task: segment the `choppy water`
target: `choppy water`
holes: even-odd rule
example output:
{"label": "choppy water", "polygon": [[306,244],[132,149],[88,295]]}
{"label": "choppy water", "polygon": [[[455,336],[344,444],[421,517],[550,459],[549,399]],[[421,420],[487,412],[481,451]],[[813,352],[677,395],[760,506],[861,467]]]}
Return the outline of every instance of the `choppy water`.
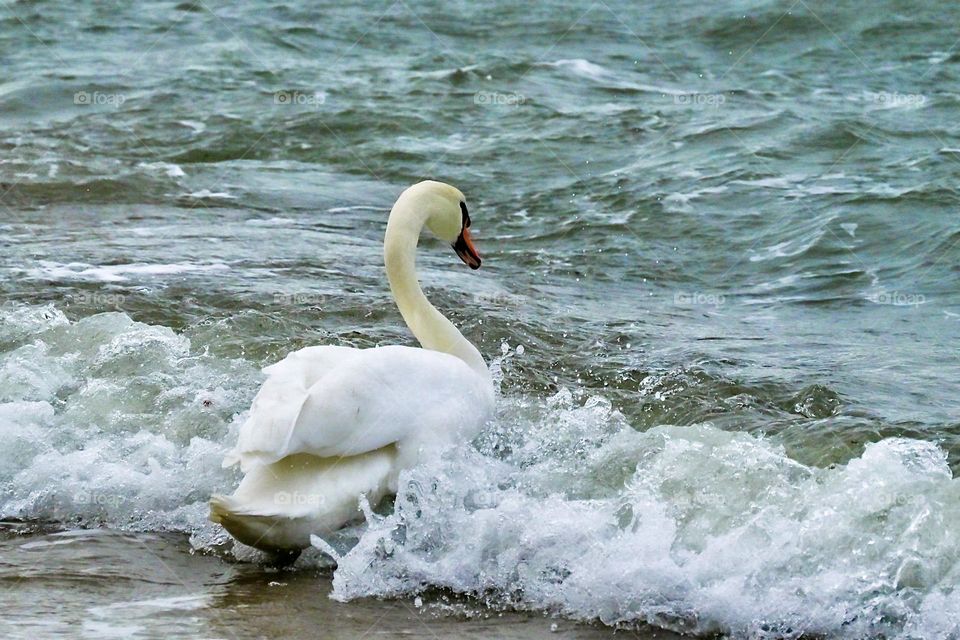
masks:
{"label": "choppy water", "polygon": [[405,475],[396,510],[371,523],[334,575],[335,597],[408,596],[440,586],[495,604],[545,610],[614,625],[647,621],[681,630],[739,636],[950,637],[960,630],[960,484],[952,478],[960,463],[960,259],[957,4],[826,2],[695,3],[381,4],[363,8],[274,2],[153,4],[16,2],[0,8],[0,411],[0,517],[191,535],[196,548],[217,546],[223,535],[205,521],[205,499],[237,481],[218,465],[261,379],[257,369],[307,344],[410,343],[383,279],[380,248],[387,210],[402,187],[425,176],[450,181],[467,193],[485,268],[470,274],[439,242],[424,242],[418,264],[429,295],[502,372],[499,418],[473,445]]}

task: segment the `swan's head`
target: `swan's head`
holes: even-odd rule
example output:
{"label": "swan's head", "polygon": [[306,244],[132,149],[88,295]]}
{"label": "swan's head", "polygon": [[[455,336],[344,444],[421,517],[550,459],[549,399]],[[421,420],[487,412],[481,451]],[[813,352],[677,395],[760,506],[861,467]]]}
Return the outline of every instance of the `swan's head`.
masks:
{"label": "swan's head", "polygon": [[432,233],[441,240],[450,244],[462,261],[472,269],[478,269],[481,265],[481,258],[472,241],[469,230],[471,223],[465,197],[459,190],[448,184],[428,180],[416,184],[408,188],[404,194],[415,198],[416,208],[426,216],[425,223]]}

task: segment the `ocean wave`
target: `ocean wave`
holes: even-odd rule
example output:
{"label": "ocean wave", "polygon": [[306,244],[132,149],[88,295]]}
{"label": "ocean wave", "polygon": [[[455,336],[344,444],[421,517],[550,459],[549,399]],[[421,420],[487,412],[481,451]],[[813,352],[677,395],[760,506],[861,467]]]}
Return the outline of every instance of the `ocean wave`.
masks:
{"label": "ocean wave", "polygon": [[202,264],[196,263],[146,264],[139,263],[106,265],[92,265],[84,263],[70,263],[64,264],[51,261],[41,260],[38,267],[23,269],[12,269],[26,277],[58,281],[81,280],[103,282],[119,282],[153,276],[163,276],[179,274],[230,270],[229,266],[220,262]]}
{"label": "ocean wave", "polygon": [[[694,421],[686,426],[659,425],[642,432],[605,397],[561,389],[545,399],[513,391],[501,397],[497,420],[472,442],[403,473],[395,505],[334,542],[344,553],[334,575],[335,597],[408,596],[439,588],[477,597],[490,606],[548,611],[616,626],[647,623],[698,634],[721,633],[753,637],[858,637],[881,634],[893,638],[944,636],[960,628],[960,600],[952,588],[960,570],[960,544],[951,533],[960,523],[960,484],[952,476],[943,451],[934,443],[897,437],[872,442],[845,464],[817,467],[794,460],[777,441]],[[253,362],[212,356],[169,328],[139,323],[121,313],[103,313],[72,321],[54,307],[7,304],[0,308],[0,517],[132,530],[179,531],[191,534],[197,549],[220,549],[229,538],[206,520],[207,497],[237,482],[219,463],[261,378]],[[632,402],[689,403],[684,389],[720,384],[693,372],[646,376]],[[782,411],[820,420],[835,420],[841,398],[828,388],[812,386],[777,399]],[[501,363],[514,367],[523,355],[507,347],[493,367],[499,379]],[[305,555],[307,567],[318,561],[315,553]]]}
{"label": "ocean wave", "polygon": [[734,11],[726,15],[706,19],[700,18],[697,23],[689,26],[701,34],[704,39],[726,46],[734,45],[738,46],[745,42],[754,42],[767,32],[776,29],[776,36],[794,38],[809,35],[819,36],[824,33],[823,25],[812,12],[800,10],[796,11],[785,11],[778,7],[768,8],[761,8],[746,14],[742,11]]}
{"label": "ocean wave", "polygon": [[73,526],[107,526],[140,530],[213,531],[204,521],[209,493],[226,489],[233,479],[219,465],[230,436],[233,416],[246,409],[260,377],[255,367],[242,360],[221,359],[194,351],[188,339],[165,327],[137,323],[122,313],[102,313],[71,322],[56,307],[4,304],[0,314],[0,517],[67,523]]}
{"label": "ocean wave", "polygon": [[953,479],[940,449],[928,442],[894,438],[875,443],[844,466],[823,469],[801,465],[770,441],[701,425],[635,431],[600,397],[578,407],[561,391],[529,429],[483,435],[479,451],[464,448],[402,476],[394,514],[372,520],[356,546],[341,559],[334,578],[334,597],[344,600],[368,596],[408,596],[438,587],[474,596],[489,605],[542,610],[616,626],[647,623],[696,634],[728,633],[736,637],[942,637],[960,628],[960,599],[952,587],[960,570],[960,544],[950,533],[960,522],[960,483]]}

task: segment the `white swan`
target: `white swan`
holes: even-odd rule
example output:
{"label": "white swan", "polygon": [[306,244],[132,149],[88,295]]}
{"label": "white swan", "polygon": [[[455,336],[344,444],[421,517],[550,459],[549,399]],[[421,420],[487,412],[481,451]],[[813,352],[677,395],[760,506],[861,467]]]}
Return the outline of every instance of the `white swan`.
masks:
{"label": "white swan", "polygon": [[425,297],[416,278],[415,251],[424,224],[440,239],[450,242],[461,259],[474,270],[482,263],[469,235],[470,220],[462,192],[447,184],[428,180],[410,187],[401,194],[390,213],[384,243],[385,266],[392,293],[403,318],[423,348],[394,346],[360,349],[337,346],[307,347],[264,369],[268,377],[253,402],[249,417],[240,430],[237,447],[227,455],[224,467],[239,462],[245,475],[233,496],[214,495],[210,501],[210,520],[222,524],[237,540],[266,551],[297,551],[310,545],[309,534],[326,535],[358,516],[358,498],[364,494],[374,506],[383,496],[396,492],[398,472],[418,463],[426,454],[472,437],[492,415],[495,397],[489,371],[480,353]]}

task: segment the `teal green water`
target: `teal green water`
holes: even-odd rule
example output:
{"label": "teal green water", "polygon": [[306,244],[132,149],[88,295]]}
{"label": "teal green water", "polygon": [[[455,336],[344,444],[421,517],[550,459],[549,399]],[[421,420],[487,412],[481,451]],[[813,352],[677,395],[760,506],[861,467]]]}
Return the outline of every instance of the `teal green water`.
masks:
{"label": "teal green water", "polygon": [[[411,581],[358,574],[341,595],[403,595],[432,584],[463,592],[521,593],[507,603],[617,624],[641,619],[701,632],[871,634],[931,637],[954,630],[960,615],[953,472],[960,464],[960,255],[959,6],[948,3],[889,2],[583,3],[380,3],[362,7],[261,1],[246,3],[6,3],[0,10],[0,385],[0,516],[193,533],[203,546],[217,535],[203,521],[203,500],[237,480],[217,468],[259,381],[257,369],[304,345],[410,343],[385,283],[379,248],[389,207],[404,186],[426,177],[452,182],[467,194],[484,268],[473,274],[437,241],[424,240],[418,262],[427,293],[503,371],[500,425],[476,450],[513,467],[529,511],[496,496],[490,509],[521,519],[579,522],[567,505],[538,515],[536,501],[553,494],[605,505],[587,520],[662,510],[668,515],[634,546],[580,531],[610,556],[650,553],[653,531],[675,531],[662,550],[679,568],[663,573],[647,564],[609,593],[579,577],[569,550],[551,557],[541,577],[482,579],[487,555],[455,571],[417,574],[410,556],[388,570]],[[813,538],[833,539],[833,552],[798,539],[741,570],[722,549],[768,545],[815,521]],[[469,495],[501,471],[438,495],[431,521],[441,521]],[[654,470],[663,480],[643,509],[629,486]],[[742,583],[724,588],[691,564],[691,553]],[[488,547],[504,558],[536,534],[532,529]],[[656,435],[667,427],[667,441],[699,443],[673,462]],[[743,531],[748,514],[765,514],[773,528],[752,539]],[[574,575],[549,594],[541,589],[544,574]],[[900,517],[868,502],[890,494]],[[866,509],[860,521],[840,518],[851,502]],[[614,581],[604,563],[594,558],[594,578]],[[834,584],[822,571],[851,562]],[[732,475],[710,504],[696,501]],[[772,586],[793,581],[797,590],[772,596]],[[728,473],[709,469],[723,449]],[[614,455],[612,441],[640,439]],[[773,496],[746,487],[785,486]],[[552,463],[531,450],[556,451]],[[826,508],[840,520],[817,520]]]}

